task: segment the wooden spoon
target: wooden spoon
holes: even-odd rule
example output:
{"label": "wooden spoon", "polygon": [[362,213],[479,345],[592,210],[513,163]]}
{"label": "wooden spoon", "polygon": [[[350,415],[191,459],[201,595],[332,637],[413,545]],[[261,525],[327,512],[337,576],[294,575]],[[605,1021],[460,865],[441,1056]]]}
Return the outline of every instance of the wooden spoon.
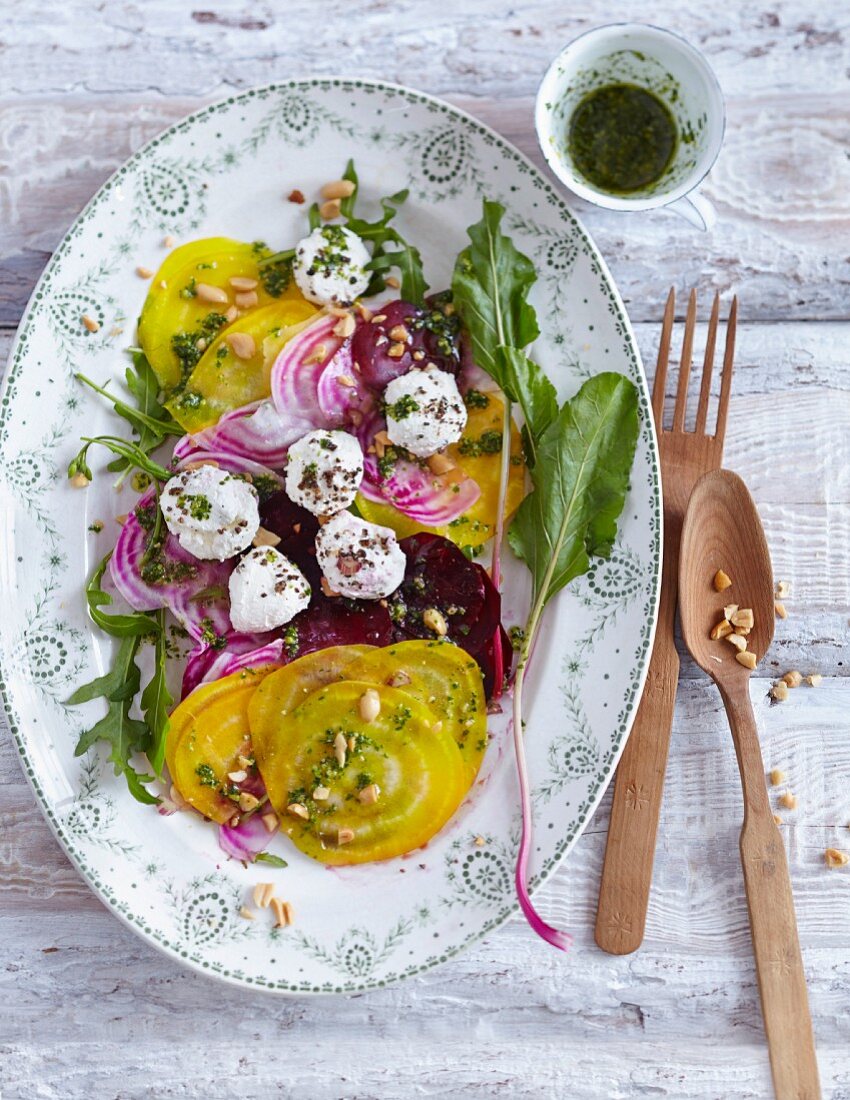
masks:
{"label": "wooden spoon", "polygon": [[[723,469],[706,474],[697,484],[690,499],[682,532],[679,583],[679,606],[683,638],[696,663],[717,683],[729,718],[745,797],[740,847],[758,981],[775,1092],[779,1100],[816,1100],[821,1096],[810,1014],[785,849],[770,808],[756,724],[749,696],[750,670],[736,660],[736,650],[726,639],[710,640],[710,631],[724,616],[724,606],[733,603],[753,610],[754,624],[747,638],[748,651],[763,659],[774,633],[774,592],[769,551],[754,503],[741,478]],[[719,569],[732,579],[732,585],[719,593],[712,582]]]}

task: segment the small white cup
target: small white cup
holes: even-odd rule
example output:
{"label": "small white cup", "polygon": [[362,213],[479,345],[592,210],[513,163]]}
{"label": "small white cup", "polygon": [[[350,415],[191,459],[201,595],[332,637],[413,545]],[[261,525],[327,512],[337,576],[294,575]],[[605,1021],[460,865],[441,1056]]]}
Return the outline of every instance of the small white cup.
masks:
{"label": "small white cup", "polygon": [[[664,207],[674,211],[702,230],[710,230],[716,219],[715,208],[696,190],[713,165],[720,150],[725,128],[725,103],[718,81],[703,55],[680,36],[650,25],[623,22],[600,27],[581,35],[566,46],[550,66],[540,86],[536,100],[535,123],[540,146],[552,170],[571,191],[590,202],[607,209],[637,211]],[[675,155],[662,176],[650,185],[630,193],[615,195],[598,190],[577,169],[567,149],[568,128],[573,111],[591,91],[615,83],[629,83],[648,89],[665,103],[676,121],[679,134]]]}

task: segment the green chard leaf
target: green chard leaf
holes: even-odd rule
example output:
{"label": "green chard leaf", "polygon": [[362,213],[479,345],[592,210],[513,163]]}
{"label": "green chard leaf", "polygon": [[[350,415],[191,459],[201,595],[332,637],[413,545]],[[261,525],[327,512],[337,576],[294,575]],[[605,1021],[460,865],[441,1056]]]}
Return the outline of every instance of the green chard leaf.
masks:
{"label": "green chard leaf", "polygon": [[546,603],[571,580],[587,571],[590,555],[607,556],[613,543],[628,486],[638,433],[637,391],[630,381],[617,373],[603,373],[588,380],[543,433],[537,449],[537,461],[532,471],[533,491],[522,503],[508,532],[513,551],[529,565],[533,582],[533,607],[526,634],[531,639]]}
{"label": "green chard leaf", "polygon": [[125,775],[131,793],[140,801],[155,805],[159,800],[142,785],[152,780],[153,776],[139,775],[131,765],[130,759],[134,752],[143,750],[149,729],[143,721],[131,718],[129,712],[140,685],[140,672],[135,660],[141,639],[131,635],[122,639],[114,664],[110,671],[78,689],[68,700],[68,705],[77,705],[98,698],[106,699],[107,713],[95,725],[82,733],[75,749],[75,756],[81,756],[98,741],[106,741],[111,747],[109,757],[116,775]]}
{"label": "green chard leaf", "polygon": [[533,466],[536,460],[537,443],[550,424],[557,418],[559,409],[555,387],[539,366],[516,348],[499,346],[496,350],[497,369],[503,380],[502,388],[521,408],[525,421],[523,432],[524,447],[529,467]]}
{"label": "green chard leaf", "polygon": [[471,243],[457,258],[452,280],[453,301],[470,336],[476,363],[491,375],[512,400],[517,397],[505,383],[496,350],[502,346],[522,350],[540,334],[535,312],[526,299],[537,273],[530,259],[518,251],[509,237],[502,233],[500,226],[505,210],[501,204],[484,200],[482,220],[467,229]]}
{"label": "green chard leaf", "polygon": [[169,727],[169,709],[174,701],[168,687],[166,674],[167,654],[165,627],[165,611],[161,610],[156,613],[156,622],[159,630],[154,645],[154,670],[151,678],[142,693],[140,701],[148,732],[145,747],[148,759],[156,775],[161,777],[165,754],[166,739]]}

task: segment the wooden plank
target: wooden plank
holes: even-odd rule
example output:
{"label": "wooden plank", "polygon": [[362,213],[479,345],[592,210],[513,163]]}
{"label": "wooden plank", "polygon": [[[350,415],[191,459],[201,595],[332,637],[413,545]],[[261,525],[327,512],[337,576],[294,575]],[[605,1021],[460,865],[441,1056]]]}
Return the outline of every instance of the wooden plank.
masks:
{"label": "wooden plank", "polygon": [[[794,98],[786,93],[729,99],[730,127],[725,148],[706,185],[706,193],[718,203],[719,221],[712,234],[701,234],[664,210],[636,216],[603,211],[577,199],[570,199],[609,263],[633,320],[644,321],[660,316],[670,276],[659,278],[659,271],[675,272],[679,290],[694,285],[703,292],[739,293],[748,320],[847,319],[850,314],[850,264],[846,251],[832,245],[850,232],[850,161],[843,155],[850,131],[850,95],[810,92]],[[165,98],[147,91],[120,95],[66,93],[59,98],[30,93],[0,102],[0,246],[0,326],[16,324],[37,277],[74,217],[108,175],[149,137],[216,96]],[[448,97],[512,139],[538,163],[542,162],[531,127],[533,104],[531,98],[474,98],[454,94]],[[787,149],[801,150],[805,155],[786,157]],[[817,162],[822,168],[813,176],[811,166]]]}

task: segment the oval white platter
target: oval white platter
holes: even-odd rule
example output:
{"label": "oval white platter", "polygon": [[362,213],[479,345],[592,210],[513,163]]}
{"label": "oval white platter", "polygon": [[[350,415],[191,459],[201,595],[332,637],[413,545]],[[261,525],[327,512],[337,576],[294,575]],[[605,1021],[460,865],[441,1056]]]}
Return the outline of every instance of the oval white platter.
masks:
{"label": "oval white platter", "polygon": [[[77,735],[100,716],[101,702],[70,709],[63,704],[76,686],[108,668],[111,643],[87,623],[82,586],[115,535],[115,517],[132,507],[133,494],[116,492],[99,456],[95,481],[84,494],[69,487],[64,472],[81,435],[116,431],[116,417],[72,378],[75,370],[119,385],[147,284],[135,274],[136,265],[159,266],[165,234],[182,241],[217,234],[289,248],[304,231],[305,208],[285,201],[293,187],[311,196],[353,156],[361,182],[360,211],[376,215],[380,196],[411,189],[396,224],[421,249],[432,290],[443,288],[485,197],[506,205],[505,227],[540,275],[532,296],[543,329],[533,353],[566,398],[589,376],[604,370],[622,371],[640,387],[641,430],[632,481],[614,553],[558,598],[548,613],[529,677],[526,738],[537,818],[532,873],[537,884],[551,874],[579,836],[612,775],[640,695],[654,627],[660,560],[660,495],[657,454],[645,381],[628,318],[605,265],[587,234],[543,175],[502,137],[448,104],[395,85],[351,80],[300,80],[252,90],[205,108],[154,139],[114,174],[80,215],[49,263],[30,303],[11,356],[0,408],[0,484],[4,508],[0,632],[3,696],[26,774],[57,838],[94,892],[141,936],[187,965],[237,984],[295,994],[362,991],[421,973],[443,962],[504,921],[514,911],[513,864],[518,836],[516,781],[506,718],[491,717],[492,740],[479,781],[455,818],[425,849],[391,862],[332,871],[307,859],[279,838],[271,849],[289,861],[287,869],[228,862],[217,847],[214,828],[188,813],[164,817],[134,801],[99,750],[74,758]],[[295,909],[295,925],[276,930],[267,911],[251,922],[238,916],[255,883],[270,880]],[[503,619],[508,626],[522,621],[528,591],[524,568],[508,561]],[[82,327],[84,313],[101,323],[95,334]],[[106,524],[100,535],[87,530],[96,519]]]}

